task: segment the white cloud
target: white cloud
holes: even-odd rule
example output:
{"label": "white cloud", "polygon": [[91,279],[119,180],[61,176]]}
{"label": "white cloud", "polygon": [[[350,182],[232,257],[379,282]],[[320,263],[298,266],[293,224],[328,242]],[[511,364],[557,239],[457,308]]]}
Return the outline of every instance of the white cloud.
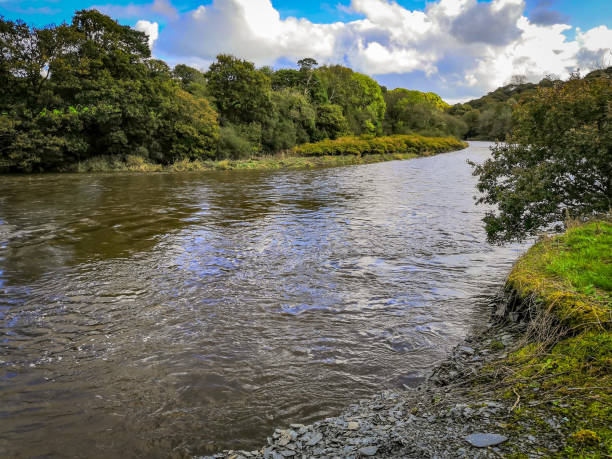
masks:
{"label": "white cloud", "polygon": [[612,30],[603,25],[583,33],[580,29],[578,29],[577,42],[583,47],[591,51],[596,51],[602,49],[609,48],[612,44]]}
{"label": "white cloud", "polygon": [[[473,0],[440,0],[429,3],[425,11],[411,11],[390,0],[352,0],[350,10],[365,18],[345,23],[319,24],[293,17],[282,19],[270,0],[213,0],[212,4],[178,15],[167,0],[157,0],[147,9],[160,13],[163,4],[169,19],[156,44],[156,51],[175,62],[211,62],[218,53],[231,53],[263,65],[274,65],[279,59],[293,61],[305,57],[313,57],[322,63],[341,63],[373,76],[395,74],[405,75],[405,87],[410,87],[410,75],[426,74],[430,88],[454,99],[484,93],[508,81],[513,74],[522,73],[534,81],[550,73],[563,76],[578,67],[588,71],[588,62],[598,58],[610,48],[612,41],[612,30],[604,25],[584,32],[577,28],[575,40],[569,40],[564,33],[574,28],[563,24],[532,23],[525,16],[524,0],[494,0],[484,3]],[[154,23],[148,23],[150,31]]]}
{"label": "white cloud", "polygon": [[153,50],[153,46],[159,35],[159,26],[157,22],[150,22],[146,20],[139,20],[136,24],[134,28],[135,30],[143,32],[148,36],[148,40],[149,48]]}

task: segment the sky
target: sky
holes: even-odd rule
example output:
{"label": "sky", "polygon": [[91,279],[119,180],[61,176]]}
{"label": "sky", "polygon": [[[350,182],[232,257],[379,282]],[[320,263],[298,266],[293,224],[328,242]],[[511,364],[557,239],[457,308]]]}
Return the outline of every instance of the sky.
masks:
{"label": "sky", "polygon": [[218,53],[228,53],[255,62],[258,66],[295,67],[298,59],[311,56],[321,64],[342,64],[369,75],[390,89],[398,87],[436,92],[450,103],[465,101],[483,95],[508,82],[513,75],[520,74],[535,82],[547,75],[563,78],[579,69],[583,74],[596,67],[612,65],[612,0],[330,0],[321,2],[289,0],[0,0],[0,15],[12,20],[19,19],[38,26],[69,21],[76,9],[95,8],[119,21],[147,33],[153,55],[173,65],[183,63],[205,70]]}

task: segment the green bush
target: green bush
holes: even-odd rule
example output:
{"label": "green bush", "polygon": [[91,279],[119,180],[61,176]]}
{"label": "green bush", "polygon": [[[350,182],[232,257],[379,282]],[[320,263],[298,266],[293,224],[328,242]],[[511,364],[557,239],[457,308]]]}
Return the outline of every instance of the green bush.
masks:
{"label": "green bush", "polygon": [[392,153],[411,153],[423,155],[448,151],[465,148],[467,144],[452,137],[425,137],[418,135],[399,135],[371,138],[343,137],[333,140],[328,139],[314,143],[307,143],[294,148],[293,153],[298,156],[307,156],[366,155]]}
{"label": "green bush", "polygon": [[235,126],[230,124],[220,128],[220,133],[217,151],[216,159],[240,159],[249,158],[256,152],[256,148],[249,140],[245,134],[241,133],[239,129]]}

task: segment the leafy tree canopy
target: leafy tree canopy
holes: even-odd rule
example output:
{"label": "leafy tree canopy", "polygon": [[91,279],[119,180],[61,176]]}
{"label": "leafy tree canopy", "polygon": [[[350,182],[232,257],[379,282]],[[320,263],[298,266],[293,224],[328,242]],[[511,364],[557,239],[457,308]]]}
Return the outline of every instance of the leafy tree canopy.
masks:
{"label": "leafy tree canopy", "polygon": [[146,35],[125,26],[94,10],[83,10],[76,13],[70,25],[52,26],[42,29],[30,27],[19,21],[13,22],[0,19],[0,78],[11,89],[0,94],[0,165],[3,169],[24,171],[58,169],[92,157],[112,155],[123,157],[135,154],[164,164],[177,159],[211,157],[218,134],[217,114],[206,99],[196,100],[193,95],[180,89],[166,63],[151,58]]}
{"label": "leafy tree canopy", "polygon": [[563,84],[558,83],[551,87],[541,87],[527,100],[516,108],[514,114],[514,130],[507,143],[498,144],[492,150],[492,158],[479,165],[474,165],[474,173],[478,178],[478,189],[482,194],[477,203],[495,205],[498,210],[488,212],[484,220],[490,241],[501,242],[524,239],[551,225],[560,223],[568,216],[572,218],[606,212],[612,208],[612,88],[612,79],[605,76],[582,79],[575,77]]}
{"label": "leafy tree canopy", "polygon": [[208,82],[208,90],[223,120],[233,123],[247,123],[261,121],[269,111],[271,106],[271,91],[270,78],[263,72],[256,69],[253,63],[225,54],[219,54],[217,59],[210,67],[206,75]]}
{"label": "leafy tree canopy", "polygon": [[373,135],[382,133],[382,124],[386,108],[381,88],[376,81],[369,77],[342,66],[336,65],[317,68],[316,73],[319,77],[328,102],[342,107],[344,115],[352,132],[359,134],[368,134]]}

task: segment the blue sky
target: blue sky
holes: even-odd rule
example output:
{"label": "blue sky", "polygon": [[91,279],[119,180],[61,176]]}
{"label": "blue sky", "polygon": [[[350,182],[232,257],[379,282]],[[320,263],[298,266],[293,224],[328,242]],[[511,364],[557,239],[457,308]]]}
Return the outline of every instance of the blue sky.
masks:
{"label": "blue sky", "polygon": [[451,102],[477,97],[508,81],[513,74],[521,74],[534,81],[548,74],[564,77],[570,72],[579,68],[584,71],[603,65],[612,65],[612,0],[330,0],[321,2],[286,0],[70,0],[0,0],[0,15],[12,20],[19,19],[38,26],[70,20],[74,10],[94,7],[122,22],[150,35],[153,54],[173,64],[184,63],[205,69],[219,52],[228,52],[253,61],[258,65],[288,66],[303,57],[313,57],[323,64],[339,63],[370,75],[390,88],[401,87],[437,92]]}
{"label": "blue sky", "polygon": [[[125,6],[131,4],[146,4],[151,2],[140,0],[29,0],[0,0],[0,14],[9,19],[22,19],[27,22],[41,26],[52,23],[60,23],[64,21],[69,21],[74,11],[92,6],[110,4]],[[543,2],[539,0],[526,0],[526,13],[533,12],[540,3],[550,3],[554,10],[567,17],[572,25],[585,29],[604,24],[612,27],[612,0],[556,0],[549,2]],[[280,12],[282,19],[290,16],[307,18],[313,22],[324,23],[339,21],[349,21],[363,16],[359,14],[345,12],[342,7],[349,8],[351,2],[346,0],[334,1],[326,1],[272,0],[272,4]],[[200,5],[211,4],[212,0],[181,0],[172,3],[179,12],[183,12],[195,9]],[[398,4],[410,10],[424,10],[428,1],[424,0],[397,0]],[[137,22],[132,17],[121,22],[128,24]]]}

